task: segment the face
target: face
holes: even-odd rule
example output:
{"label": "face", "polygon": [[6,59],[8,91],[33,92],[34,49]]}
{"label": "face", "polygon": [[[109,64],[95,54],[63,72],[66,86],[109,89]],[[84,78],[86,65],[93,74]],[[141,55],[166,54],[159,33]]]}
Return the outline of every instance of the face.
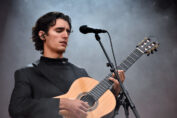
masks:
{"label": "face", "polygon": [[70,28],[68,22],[62,19],[58,19],[57,18],[56,23],[55,25],[50,27],[47,35],[45,35],[44,47],[44,51],[48,51],[52,53],[64,53],[66,49],[68,42],[68,40],[70,32]]}

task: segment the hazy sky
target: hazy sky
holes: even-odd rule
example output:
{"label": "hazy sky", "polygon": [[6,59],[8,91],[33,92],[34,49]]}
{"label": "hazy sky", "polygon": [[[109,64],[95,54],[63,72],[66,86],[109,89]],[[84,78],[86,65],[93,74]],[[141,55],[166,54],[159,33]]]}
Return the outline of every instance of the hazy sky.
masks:
{"label": "hazy sky", "polygon": [[[11,93],[14,86],[14,81],[13,74],[15,70],[24,66],[40,58],[40,53],[35,50],[31,38],[31,29],[34,25],[37,18],[46,13],[52,11],[60,11],[70,16],[72,20],[73,32],[70,37],[69,46],[66,52],[65,57],[69,58],[69,61],[86,69],[90,76],[100,81],[109,73],[109,68],[106,67],[106,60],[100,47],[93,34],[88,34],[84,35],[79,32],[79,27],[82,25],[87,25],[91,27],[104,29],[108,30],[112,38],[116,57],[118,64],[128,56],[136,47],[137,43],[144,39],[145,36],[152,36],[160,43],[159,52],[149,56],[142,56],[126,73],[126,78],[125,85],[129,92],[131,97],[135,104],[139,113],[142,118],[176,118],[177,102],[177,97],[176,93],[177,87],[177,27],[176,12],[174,12],[175,4],[169,5],[169,1],[164,8],[164,4],[159,3],[154,0],[76,0],[49,0],[51,1],[43,0],[16,0],[13,2],[2,2],[0,21],[3,27],[1,27],[1,35],[0,52],[1,56],[0,60],[1,68],[0,76],[1,80],[0,84],[1,94],[0,110],[1,118],[8,118],[7,110]],[[102,41],[110,56],[111,56],[110,46],[107,34],[100,34]],[[120,111],[119,118],[124,118],[124,113],[122,109]],[[134,117],[131,111],[130,118]]]}

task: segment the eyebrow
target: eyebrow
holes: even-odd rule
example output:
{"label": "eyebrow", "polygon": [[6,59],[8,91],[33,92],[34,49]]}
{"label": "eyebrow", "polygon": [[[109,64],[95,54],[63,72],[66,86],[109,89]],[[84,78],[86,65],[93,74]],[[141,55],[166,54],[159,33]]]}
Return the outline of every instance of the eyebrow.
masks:
{"label": "eyebrow", "polygon": [[69,30],[71,29],[67,29],[64,27],[58,27],[54,29],[57,29],[55,30],[60,29],[64,29]]}

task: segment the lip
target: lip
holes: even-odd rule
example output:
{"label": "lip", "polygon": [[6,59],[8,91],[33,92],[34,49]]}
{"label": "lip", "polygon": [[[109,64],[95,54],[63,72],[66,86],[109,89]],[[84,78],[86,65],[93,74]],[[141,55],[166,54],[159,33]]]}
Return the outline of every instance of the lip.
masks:
{"label": "lip", "polygon": [[65,41],[60,41],[59,43],[63,46],[67,47],[65,46],[67,46],[67,42]]}

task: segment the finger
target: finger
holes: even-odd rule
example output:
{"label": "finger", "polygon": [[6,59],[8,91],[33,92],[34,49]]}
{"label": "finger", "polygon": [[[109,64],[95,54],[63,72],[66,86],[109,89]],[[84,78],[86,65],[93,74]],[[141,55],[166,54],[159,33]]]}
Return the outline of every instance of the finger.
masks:
{"label": "finger", "polygon": [[81,105],[79,108],[83,111],[86,112],[88,111],[88,107],[87,109],[86,107]]}
{"label": "finger", "polygon": [[125,80],[125,75],[123,70],[119,70],[118,73],[119,71],[119,76],[122,82]]}
{"label": "finger", "polygon": [[85,118],[87,116],[87,112],[83,111],[84,110],[79,110],[79,114],[78,112],[79,116],[79,118]]}
{"label": "finger", "polygon": [[118,88],[119,84],[118,80],[115,79],[110,77],[109,79],[114,82],[114,85],[113,86],[115,90]]}
{"label": "finger", "polygon": [[114,78],[112,77],[110,77],[109,80],[114,81]]}
{"label": "finger", "polygon": [[111,77],[108,79],[112,81],[116,84],[120,83],[118,81],[118,80],[115,79]]}
{"label": "finger", "polygon": [[89,108],[90,107],[88,103],[89,102],[85,102],[81,101],[81,103],[84,107]]}
{"label": "finger", "polygon": [[[123,73],[124,73],[124,70],[117,70],[118,74]],[[115,73],[113,73],[112,76],[113,78],[115,75]]]}
{"label": "finger", "polygon": [[115,81],[116,79],[112,77],[110,77],[108,78],[112,81]]}

